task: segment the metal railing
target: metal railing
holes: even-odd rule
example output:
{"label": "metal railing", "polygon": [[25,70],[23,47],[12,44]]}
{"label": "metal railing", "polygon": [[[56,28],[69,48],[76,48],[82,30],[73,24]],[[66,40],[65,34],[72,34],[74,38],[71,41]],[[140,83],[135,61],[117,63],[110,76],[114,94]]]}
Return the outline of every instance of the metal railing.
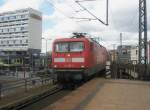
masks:
{"label": "metal railing", "polygon": [[0,98],[2,99],[4,97],[9,95],[20,91],[25,92],[26,92],[31,89],[34,88],[41,86],[43,86],[49,84],[53,84],[53,79],[51,78],[29,78],[27,79],[23,79],[16,82],[15,82],[8,84],[0,84]]}
{"label": "metal railing", "polygon": [[150,65],[147,65],[147,73],[145,73],[144,69],[144,65],[136,64],[137,65],[133,64],[128,64],[116,63],[112,63],[111,66],[111,74],[112,78],[123,78],[123,75],[127,75],[129,79],[135,79],[146,80],[150,80]]}

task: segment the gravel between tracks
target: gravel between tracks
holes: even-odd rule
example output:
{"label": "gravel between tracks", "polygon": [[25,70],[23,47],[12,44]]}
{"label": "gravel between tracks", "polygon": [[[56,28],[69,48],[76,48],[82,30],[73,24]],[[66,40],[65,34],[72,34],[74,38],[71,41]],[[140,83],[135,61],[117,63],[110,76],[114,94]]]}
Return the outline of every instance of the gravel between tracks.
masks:
{"label": "gravel between tracks", "polygon": [[46,85],[38,87],[31,89],[26,92],[25,92],[23,88],[23,90],[18,92],[5,97],[0,100],[0,106],[3,106],[8,104],[11,103],[21,100],[24,98],[37,94],[41,93],[50,89],[52,86],[53,85],[50,84]]}

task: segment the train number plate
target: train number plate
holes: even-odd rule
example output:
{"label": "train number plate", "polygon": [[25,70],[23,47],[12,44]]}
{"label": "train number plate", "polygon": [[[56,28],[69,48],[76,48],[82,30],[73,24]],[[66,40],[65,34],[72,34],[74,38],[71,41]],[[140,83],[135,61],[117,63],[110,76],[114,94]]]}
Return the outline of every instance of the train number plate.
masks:
{"label": "train number plate", "polygon": [[72,59],[70,58],[66,58],[65,61],[68,62],[72,62]]}

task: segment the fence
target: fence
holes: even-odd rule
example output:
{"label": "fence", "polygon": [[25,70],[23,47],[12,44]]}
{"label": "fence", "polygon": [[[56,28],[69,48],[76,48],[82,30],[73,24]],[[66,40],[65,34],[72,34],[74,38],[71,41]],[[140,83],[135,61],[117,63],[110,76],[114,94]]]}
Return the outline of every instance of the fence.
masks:
{"label": "fence", "polygon": [[126,78],[133,79],[149,80],[150,80],[150,65],[147,65],[147,71],[145,74],[144,67],[145,69],[145,65],[135,64],[137,65],[129,64],[114,63],[112,63],[111,66],[111,77],[114,78],[122,78],[126,76]]}
{"label": "fence", "polygon": [[4,85],[0,84],[0,98],[4,98],[3,97],[16,92],[18,91],[22,91],[26,92],[30,89],[38,86],[43,86],[49,84],[53,84],[53,79],[51,78],[34,78],[30,79],[32,78],[28,79],[30,78],[26,79],[20,80],[19,81],[11,83],[12,84],[6,84]]}

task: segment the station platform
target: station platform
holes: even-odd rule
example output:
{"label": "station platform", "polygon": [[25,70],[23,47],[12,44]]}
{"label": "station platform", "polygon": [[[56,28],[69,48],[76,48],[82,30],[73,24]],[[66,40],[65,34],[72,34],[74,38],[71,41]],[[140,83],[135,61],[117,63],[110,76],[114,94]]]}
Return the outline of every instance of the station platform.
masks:
{"label": "station platform", "polygon": [[68,95],[61,99],[57,102],[51,105],[44,109],[45,110],[150,110],[150,82],[135,81],[127,80],[121,80],[103,79],[97,78],[95,79],[90,81]]}

